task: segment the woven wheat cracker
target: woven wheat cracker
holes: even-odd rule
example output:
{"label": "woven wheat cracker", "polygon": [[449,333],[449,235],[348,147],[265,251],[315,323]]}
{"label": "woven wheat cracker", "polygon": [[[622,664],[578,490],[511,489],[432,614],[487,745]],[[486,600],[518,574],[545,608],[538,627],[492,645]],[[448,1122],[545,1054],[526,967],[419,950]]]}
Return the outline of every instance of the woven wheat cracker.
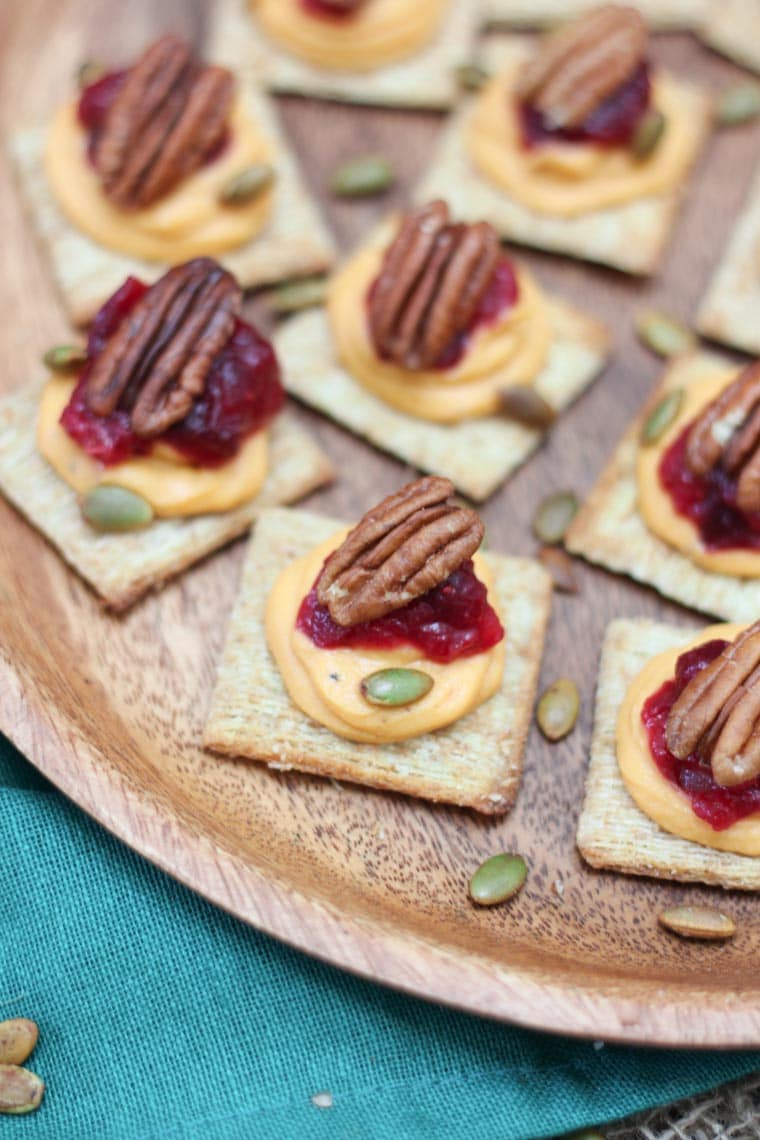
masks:
{"label": "woven wheat cracker", "polygon": [[760,859],[712,849],[666,832],[640,810],[629,796],[619,771],[616,753],[616,734],[618,713],[629,684],[653,656],[688,642],[695,631],[645,620],[616,620],[609,625],[602,650],[590,760],[584,801],[578,825],[577,842],[583,857],[594,867],[688,882],[700,882],[731,889],[760,890]]}
{"label": "woven wheat cracker", "polygon": [[709,0],[699,31],[702,39],[712,48],[736,62],[760,73],[760,6],[756,0]]}
{"label": "woven wheat cracker", "polygon": [[508,647],[502,688],[489,700],[455,724],[419,738],[383,746],[351,743],[311,720],[292,703],[266,644],[264,629],[265,603],[278,575],[287,565],[326,539],[342,525],[336,521],[302,511],[264,511],[252,537],[205,730],[204,743],[211,750],[264,762],[275,768],[294,769],[463,806],[490,814],[508,811],[517,795],[551,599],[551,582],[545,571],[533,560],[488,555],[494,571],[494,603],[505,625]]}
{"label": "woven wheat cracker", "polygon": [[[572,19],[599,5],[599,0],[482,0],[484,17],[488,23],[502,23],[517,27],[535,27]],[[629,4],[639,10],[653,29],[665,30],[690,29],[697,27],[711,0],[629,0]]]}

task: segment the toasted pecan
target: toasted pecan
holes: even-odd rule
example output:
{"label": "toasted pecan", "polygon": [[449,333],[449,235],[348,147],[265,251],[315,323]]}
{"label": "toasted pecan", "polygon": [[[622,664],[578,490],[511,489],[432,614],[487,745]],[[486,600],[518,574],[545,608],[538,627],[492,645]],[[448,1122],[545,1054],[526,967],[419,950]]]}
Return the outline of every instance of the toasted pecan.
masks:
{"label": "toasted pecan", "polygon": [[687,443],[686,461],[690,469],[697,475],[704,476],[719,466],[737,479],[736,501],[739,508],[745,512],[760,511],[760,360],[746,368],[716,399],[711,402],[692,427]]}
{"label": "toasted pecan", "polygon": [[648,38],[647,28],[639,12],[631,7],[609,4],[600,7],[548,34],[542,41],[535,55],[524,67],[515,89],[518,97],[539,110],[555,127],[568,128],[580,126],[589,115],[628,80],[646,57]]}
{"label": "toasted pecan", "polygon": [[729,644],[718,657],[691,679],[671,709],[666,726],[666,743],[673,755],[682,760],[696,752],[710,763],[716,783],[729,788],[760,775],[760,622],[756,622]]}
{"label": "toasted pecan", "polygon": [[428,476],[411,483],[382,501],[365,515],[326,562],[317,587],[318,598],[338,625],[350,626],[382,616],[400,608],[437,586],[474,554],[482,541],[485,528],[475,511],[455,505],[450,500],[455,488],[448,479]]}
{"label": "toasted pecan", "polygon": [[95,147],[94,160],[105,194],[123,211],[145,208],[161,198],[201,165],[205,157],[223,137],[234,88],[233,76],[226,69],[201,65],[193,57],[190,47],[176,35],[166,35],[150,46],[129,72],[106,117],[105,125]]}
{"label": "toasted pecan", "polygon": [[210,259],[197,259],[173,269],[151,287],[121,323],[93,364],[87,383],[85,396],[88,407],[98,416],[107,416],[119,406],[129,411],[132,430],[142,438],[152,438],[186,417],[195,399],[202,394],[213,360],[230,339],[242,304],[242,291],[233,277]]}
{"label": "toasted pecan", "polygon": [[490,283],[499,257],[499,238],[492,226],[484,222],[473,225],[450,225],[448,206],[437,199],[405,217],[397,236],[388,249],[379,275],[371,291],[369,306],[369,325],[375,347],[381,356],[412,370],[426,369],[435,365],[454,338],[466,329]]}

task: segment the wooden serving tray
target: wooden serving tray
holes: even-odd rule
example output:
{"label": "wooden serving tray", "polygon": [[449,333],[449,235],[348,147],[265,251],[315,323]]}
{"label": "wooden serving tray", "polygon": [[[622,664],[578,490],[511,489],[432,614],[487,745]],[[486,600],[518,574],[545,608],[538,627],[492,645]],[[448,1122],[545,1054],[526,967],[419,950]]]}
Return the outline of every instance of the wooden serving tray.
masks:
{"label": "wooden serving tray", "polygon": [[[605,625],[614,616],[654,616],[688,625],[700,620],[629,582],[579,565],[580,594],[555,598],[542,682],[570,673],[584,696],[581,720],[568,741],[550,747],[532,730],[522,790],[513,814],[497,820],[206,755],[197,746],[244,549],[238,542],[118,620],[104,615],[91,594],[19,515],[0,502],[0,727],[59,788],[106,827],[164,869],[238,917],[308,952],[376,980],[474,1012],[555,1031],[613,1040],[682,1046],[751,1046],[760,1041],[760,931],[756,898],[591,871],[581,863],[573,844],[589,741],[598,652]],[[657,376],[659,364],[635,342],[631,330],[633,312],[652,303],[686,317],[692,315],[747,189],[760,138],[756,127],[717,136],[702,163],[658,282],[644,286],[615,274],[533,254],[526,258],[545,284],[609,322],[618,342],[617,358],[600,382],[557,426],[546,446],[484,509],[492,547],[508,552],[531,553],[530,520],[538,500],[555,488],[586,489]],[[155,3],[96,5],[77,0],[30,0],[7,6],[10,26],[0,40],[0,111],[7,127],[45,116],[69,89],[71,75],[84,57],[124,59],[158,29]],[[437,116],[347,109],[295,100],[281,105],[316,195],[339,159],[373,149],[394,156],[400,173],[398,192],[381,203],[325,203],[345,249],[394,201],[400,201],[426,165],[440,122]],[[4,385],[21,386],[39,376],[41,351],[69,334],[6,172],[0,194],[5,271],[0,282]],[[325,422],[301,412],[346,475],[333,489],[313,497],[307,505],[352,519],[411,473]],[[530,866],[528,885],[509,906],[477,911],[467,900],[467,879],[482,859],[503,848],[522,851]],[[685,943],[658,930],[656,912],[685,899],[722,905],[736,917],[739,933],[727,946]],[[678,70],[716,87],[742,74],[684,36],[657,39],[656,54]],[[181,27],[200,37],[202,2],[162,3],[160,28]]]}

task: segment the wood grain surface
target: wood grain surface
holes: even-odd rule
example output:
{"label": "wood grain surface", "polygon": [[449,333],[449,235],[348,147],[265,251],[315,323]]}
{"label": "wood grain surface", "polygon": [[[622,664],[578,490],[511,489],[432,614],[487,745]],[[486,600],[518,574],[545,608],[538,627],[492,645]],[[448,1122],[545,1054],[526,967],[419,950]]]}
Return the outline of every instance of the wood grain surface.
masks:
{"label": "wood grain surface", "polygon": [[[197,745],[241,563],[241,543],[206,562],[120,620],[103,616],[93,596],[13,510],[0,502],[0,727],[66,794],[143,854],[229,911],[322,958],[412,992],[494,1017],[597,1038],[689,1046],[756,1046],[760,1040],[760,929],[756,898],[593,872],[581,864],[573,843],[589,742],[598,651],[606,623],[614,616],[649,616],[692,625],[696,616],[659,600],[652,592],[587,566],[579,566],[580,594],[556,597],[543,669],[544,683],[569,672],[580,684],[583,700],[581,721],[568,741],[550,747],[532,730],[522,791],[512,815],[496,820],[204,755]],[[692,318],[749,184],[760,136],[752,126],[716,136],[699,167],[660,277],[653,284],[531,253],[527,260],[543,283],[609,323],[618,345],[615,361],[598,384],[561,421],[540,453],[483,509],[494,549],[531,554],[530,520],[538,500],[558,487],[587,491],[612,446],[656,379],[659,365],[633,338],[631,317],[641,306],[661,305],[681,317]],[[4,128],[45,118],[70,92],[73,71],[83,58],[128,59],[158,28],[182,27],[202,42],[204,5],[201,0],[119,3],[115,0],[7,0],[0,8],[0,111]],[[344,250],[394,201],[402,202],[428,161],[442,120],[434,115],[362,110],[292,100],[281,103],[285,124]],[[0,187],[2,386],[20,387],[39,375],[41,351],[70,334],[6,170]],[[340,482],[307,504],[351,519],[411,473],[308,412],[299,412],[344,472]],[[370,149],[394,156],[400,176],[397,190],[383,202],[337,204],[323,190],[338,160]],[[504,848],[522,851],[531,868],[526,890],[507,907],[478,911],[467,902],[467,878],[484,857]],[[684,943],[657,930],[657,910],[685,899],[722,905],[737,918],[738,936],[725,946]],[[743,74],[686,36],[658,37],[654,54],[673,68],[716,89]],[[250,313],[266,322],[265,310],[257,300]]]}

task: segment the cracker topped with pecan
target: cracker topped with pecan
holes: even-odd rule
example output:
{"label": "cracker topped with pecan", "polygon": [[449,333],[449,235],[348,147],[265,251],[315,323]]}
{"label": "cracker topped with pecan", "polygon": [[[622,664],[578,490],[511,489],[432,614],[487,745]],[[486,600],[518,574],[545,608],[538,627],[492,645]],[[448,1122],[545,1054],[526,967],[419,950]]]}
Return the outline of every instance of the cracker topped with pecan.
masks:
{"label": "cracker topped with pecan", "polygon": [[121,323],[92,364],[85,391],[86,406],[96,415],[106,417],[118,408],[128,413],[132,431],[142,439],[154,438],[185,418],[202,392],[213,361],[232,337],[242,305],[242,292],[234,277],[211,259],[200,258],[174,268],[150,288]]}
{"label": "cracker topped with pecan", "polygon": [[736,505],[742,511],[748,513],[760,511],[760,360],[742,371],[736,380],[711,402],[693,426],[689,435],[686,456],[687,465],[694,474],[703,477],[719,469],[736,481]]}
{"label": "cracker topped with pecan", "polygon": [[666,728],[667,747],[679,759],[685,759],[695,753],[710,763],[714,779],[720,786],[733,787],[760,776],[760,620],[749,627],[723,649],[719,656],[692,678],[671,709]]}
{"label": "cracker topped with pecan", "polygon": [[411,370],[424,370],[435,366],[454,339],[468,328],[490,284],[500,256],[499,238],[494,228],[485,221],[472,225],[450,223],[447,203],[437,199],[406,216],[396,237],[387,250],[381,270],[371,290],[369,300],[369,328],[378,356]]}
{"label": "cracker topped with pecan", "polygon": [[648,40],[647,28],[640,14],[635,8],[609,3],[593,10],[581,18],[563,26],[545,36],[535,56],[525,64],[517,86],[517,96],[541,113],[547,122],[558,128],[579,128],[594,111],[628,82],[646,59]]}
{"label": "cracker topped with pecan", "polygon": [[124,211],[141,210],[161,199],[202,165],[224,138],[234,90],[234,76],[225,68],[204,65],[195,58],[189,45],[176,35],[166,35],[151,45],[128,72],[109,110],[94,149],[93,160],[105,194],[115,206]]}
{"label": "cracker topped with pecan", "polygon": [[317,586],[318,598],[338,625],[349,626],[372,620],[399,609],[442,583],[477,551],[484,537],[484,526],[477,514],[452,502],[454,487],[450,480],[429,476],[411,483],[382,501],[366,514],[327,561]]}

